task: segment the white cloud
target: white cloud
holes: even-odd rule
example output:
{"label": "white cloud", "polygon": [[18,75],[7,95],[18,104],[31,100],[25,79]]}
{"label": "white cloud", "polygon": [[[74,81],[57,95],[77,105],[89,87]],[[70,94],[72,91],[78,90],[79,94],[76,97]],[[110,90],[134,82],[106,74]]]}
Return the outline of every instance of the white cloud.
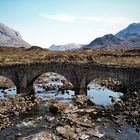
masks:
{"label": "white cloud", "polygon": [[95,16],[84,16],[86,17],[82,17],[81,20],[95,22],[109,23],[122,25],[123,24],[128,24],[132,22],[136,22],[134,19],[127,17],[116,16],[112,17],[103,17],[97,16],[99,17]]}
{"label": "white cloud", "polygon": [[44,18],[58,21],[68,22],[72,22],[76,20],[76,17],[74,16],[62,14],[51,15],[49,14],[41,14],[40,16]]}
{"label": "white cloud", "polygon": [[138,22],[133,19],[128,17],[118,16],[110,17],[94,16],[86,16],[80,17],[71,15],[63,14],[53,14],[53,15],[45,13],[46,14],[40,14],[40,16],[44,18],[58,21],[67,22],[71,22],[79,20],[83,21],[92,22],[106,23],[110,23],[120,25],[124,25],[134,22]]}
{"label": "white cloud", "polygon": [[94,16],[85,16],[87,17],[82,17],[81,20],[90,21],[95,21],[99,22],[103,20],[103,18]]}

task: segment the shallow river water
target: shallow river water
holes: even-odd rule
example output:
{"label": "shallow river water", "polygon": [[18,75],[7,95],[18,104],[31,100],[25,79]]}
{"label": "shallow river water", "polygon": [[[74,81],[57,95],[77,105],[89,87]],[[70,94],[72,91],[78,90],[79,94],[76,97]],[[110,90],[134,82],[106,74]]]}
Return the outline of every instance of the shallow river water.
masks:
{"label": "shallow river water", "polygon": [[[106,105],[111,104],[111,98],[110,100],[109,96],[118,97],[118,98],[124,95],[122,94],[124,93],[119,92],[115,92],[108,89],[104,87],[103,88],[99,86],[95,85],[97,86],[92,85],[92,88],[91,86],[90,90],[87,91],[87,96],[89,96],[93,102],[99,105]],[[36,94],[40,97],[44,99],[47,98],[52,98],[57,99],[55,98],[62,100],[71,100],[75,94],[74,91],[70,90],[65,91],[64,93],[60,92],[55,91],[57,90],[52,90],[48,91],[44,90],[44,89],[37,86],[35,88]]]}

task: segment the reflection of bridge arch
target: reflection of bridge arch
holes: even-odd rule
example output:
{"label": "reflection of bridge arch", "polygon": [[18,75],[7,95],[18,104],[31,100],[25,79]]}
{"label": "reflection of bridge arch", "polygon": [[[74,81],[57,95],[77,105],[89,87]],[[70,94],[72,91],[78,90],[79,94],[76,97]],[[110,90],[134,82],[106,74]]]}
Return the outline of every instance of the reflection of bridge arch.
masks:
{"label": "reflection of bridge arch", "polygon": [[52,72],[62,75],[72,83],[77,92],[79,92],[83,90],[81,89],[86,89],[87,85],[94,79],[99,78],[109,78],[109,77],[117,79],[123,82],[126,87],[129,88],[140,88],[140,67],[128,68],[129,67],[115,66],[111,66],[100,64],[90,63],[70,62],[37,62],[39,63],[22,64],[18,64],[0,65],[0,75],[3,75],[7,77],[12,80],[15,84],[17,88],[18,93],[25,92],[32,92],[33,88],[33,83],[36,78],[43,73]]}

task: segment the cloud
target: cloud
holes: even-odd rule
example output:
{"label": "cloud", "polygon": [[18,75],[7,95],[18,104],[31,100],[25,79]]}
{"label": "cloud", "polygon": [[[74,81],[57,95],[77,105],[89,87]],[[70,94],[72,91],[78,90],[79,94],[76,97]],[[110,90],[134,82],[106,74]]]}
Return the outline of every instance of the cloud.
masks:
{"label": "cloud", "polygon": [[53,14],[53,15],[45,13],[46,14],[40,14],[40,16],[46,19],[54,20],[56,21],[67,22],[82,21],[89,22],[93,22],[107,24],[122,25],[126,25],[133,22],[137,22],[136,20],[128,17],[118,16],[107,17],[99,16],[82,16],[80,17],[71,15],[63,14]]}
{"label": "cloud", "polygon": [[58,21],[68,22],[72,22],[76,20],[76,16],[74,16],[62,14],[51,15],[49,14],[41,14],[40,16],[44,18]]}
{"label": "cloud", "polygon": [[127,17],[116,16],[112,17],[102,17],[98,16],[100,17],[94,16],[84,16],[86,17],[82,17],[81,20],[85,21],[96,22],[109,23],[122,25],[123,24],[128,24],[135,21],[134,19]]}
{"label": "cloud", "polygon": [[103,20],[103,18],[94,16],[84,16],[86,17],[82,17],[81,20],[90,21],[95,21],[99,22]]}

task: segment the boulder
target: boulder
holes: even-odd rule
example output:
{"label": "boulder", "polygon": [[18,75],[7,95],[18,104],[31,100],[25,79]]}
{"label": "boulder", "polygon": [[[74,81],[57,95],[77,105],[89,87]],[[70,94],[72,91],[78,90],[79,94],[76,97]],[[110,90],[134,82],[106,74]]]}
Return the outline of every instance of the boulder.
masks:
{"label": "boulder", "polygon": [[75,128],[71,126],[67,125],[63,126],[59,126],[56,128],[56,132],[60,135],[62,135],[64,138],[69,139],[74,139],[78,136],[77,135],[75,132]]}
{"label": "boulder", "polygon": [[41,131],[41,132],[27,136],[28,137],[17,136],[17,140],[54,140],[52,134],[49,132],[45,131]]}
{"label": "boulder", "polygon": [[50,109],[50,112],[55,114],[56,113],[57,113],[67,110],[65,109],[69,107],[69,103],[64,102],[60,101],[57,101],[55,102],[51,105],[50,106],[49,111]]}
{"label": "boulder", "polygon": [[79,106],[85,106],[90,105],[88,106],[96,105],[89,99],[91,98],[85,95],[76,95],[73,100],[74,100],[75,104]]}

